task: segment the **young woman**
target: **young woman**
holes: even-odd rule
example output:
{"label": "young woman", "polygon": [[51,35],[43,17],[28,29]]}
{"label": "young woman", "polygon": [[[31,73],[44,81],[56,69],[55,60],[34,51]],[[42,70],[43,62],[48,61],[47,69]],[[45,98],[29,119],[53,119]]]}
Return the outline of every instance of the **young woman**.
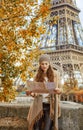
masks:
{"label": "young woman", "polygon": [[[31,107],[30,108],[27,119],[28,121],[28,126],[29,128],[27,129],[32,130],[34,127],[34,130],[52,130],[52,121],[54,118],[54,94],[42,94],[30,93],[30,95],[34,97],[34,101]],[[38,71],[35,78],[34,79],[35,81],[40,82],[56,82],[57,88],[55,88],[55,94],[59,94],[61,93],[61,89],[59,87],[59,78],[57,72],[53,70],[53,69],[50,64],[50,57],[46,54],[44,54],[40,56],[39,61],[39,66]],[[61,114],[57,111],[58,112],[57,115],[59,114]],[[56,100],[57,103],[59,101],[57,100]],[[56,125],[56,129],[58,129],[57,127]],[[58,97],[56,98],[58,99]]]}

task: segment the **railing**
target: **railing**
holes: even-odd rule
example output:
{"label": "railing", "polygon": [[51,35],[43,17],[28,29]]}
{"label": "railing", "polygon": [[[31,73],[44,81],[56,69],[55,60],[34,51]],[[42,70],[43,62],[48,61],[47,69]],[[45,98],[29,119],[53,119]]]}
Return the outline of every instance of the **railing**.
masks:
{"label": "railing", "polygon": [[83,103],[83,94],[62,94],[61,96],[61,100],[64,101],[71,101],[79,103]]}
{"label": "railing", "polygon": [[56,46],[56,50],[61,49],[59,50],[66,49],[73,49],[81,51],[83,51],[83,47],[76,45],[70,44],[66,44],[68,45],[64,45]]}
{"label": "railing", "polygon": [[56,50],[72,50],[70,49],[74,50],[77,50],[83,52],[83,46],[80,46],[71,44],[67,44],[65,45],[59,45],[53,46],[41,47],[41,49],[49,50],[53,50],[51,49]]}

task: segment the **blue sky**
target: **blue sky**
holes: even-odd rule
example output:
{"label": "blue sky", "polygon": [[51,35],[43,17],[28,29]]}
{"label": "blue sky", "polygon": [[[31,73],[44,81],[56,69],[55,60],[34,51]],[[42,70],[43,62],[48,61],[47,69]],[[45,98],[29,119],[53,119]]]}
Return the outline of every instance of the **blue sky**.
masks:
{"label": "blue sky", "polygon": [[79,14],[82,26],[83,28],[83,0],[76,0],[77,6],[81,11],[80,14]]}

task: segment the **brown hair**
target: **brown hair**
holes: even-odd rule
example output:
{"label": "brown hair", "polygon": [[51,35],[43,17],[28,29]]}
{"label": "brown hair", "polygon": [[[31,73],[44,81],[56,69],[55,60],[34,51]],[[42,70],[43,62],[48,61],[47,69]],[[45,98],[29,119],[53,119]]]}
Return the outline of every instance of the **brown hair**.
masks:
{"label": "brown hair", "polygon": [[[38,72],[35,78],[35,81],[39,82],[43,82],[44,80],[44,73],[40,66],[39,67]],[[53,70],[49,64],[49,67],[46,74],[47,74],[48,81],[50,82],[54,82],[54,74]]]}

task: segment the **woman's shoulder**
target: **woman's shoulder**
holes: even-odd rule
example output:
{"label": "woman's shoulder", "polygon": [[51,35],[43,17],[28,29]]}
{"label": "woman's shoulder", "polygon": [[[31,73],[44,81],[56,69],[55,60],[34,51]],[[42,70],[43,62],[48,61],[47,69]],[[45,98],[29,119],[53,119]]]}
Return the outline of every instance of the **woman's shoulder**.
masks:
{"label": "woman's shoulder", "polygon": [[53,69],[54,76],[58,76],[59,74],[59,72],[57,70]]}
{"label": "woman's shoulder", "polygon": [[60,75],[59,71],[55,70],[53,70],[54,76],[55,81],[56,80],[60,80]]}
{"label": "woman's shoulder", "polygon": [[60,89],[61,87],[61,85],[60,74],[57,70],[53,70],[54,74],[54,83],[55,81]]}

